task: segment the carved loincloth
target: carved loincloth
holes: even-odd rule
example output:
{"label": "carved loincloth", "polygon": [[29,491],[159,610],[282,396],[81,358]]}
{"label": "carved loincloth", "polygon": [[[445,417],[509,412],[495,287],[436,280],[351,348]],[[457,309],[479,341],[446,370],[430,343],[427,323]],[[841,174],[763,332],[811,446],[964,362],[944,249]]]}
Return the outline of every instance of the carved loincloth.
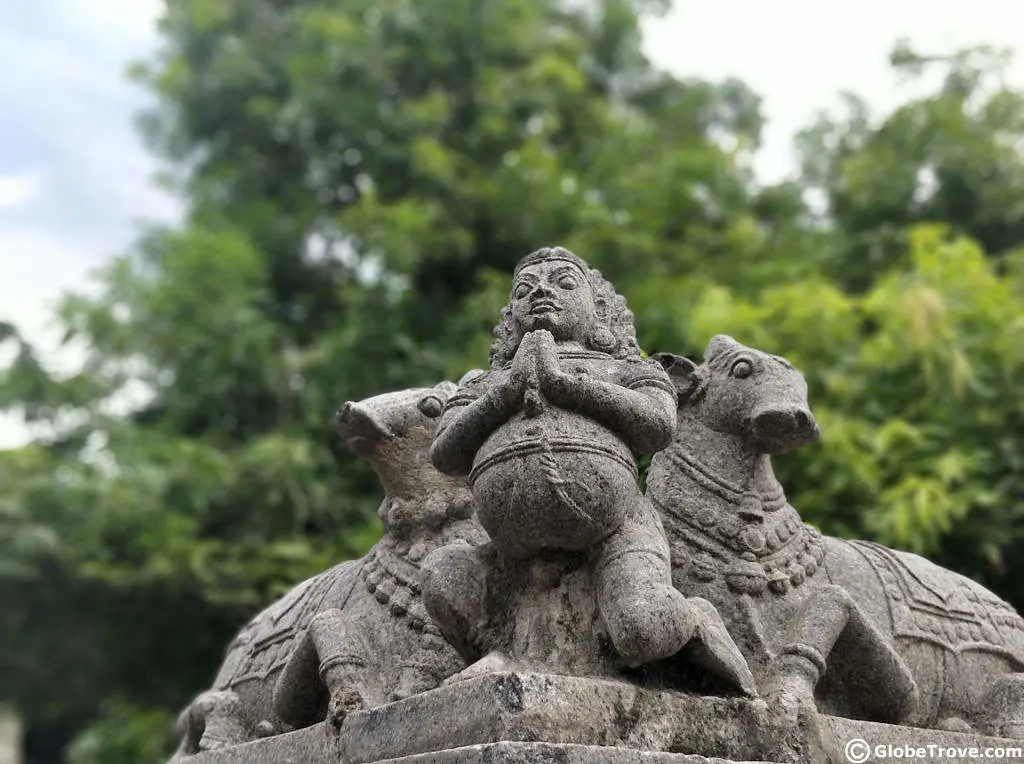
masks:
{"label": "carved loincloth", "polygon": [[918,556],[898,552],[872,542],[850,540],[849,545],[860,553],[874,570],[884,589],[892,620],[894,636],[932,643],[956,654],[972,651],[988,652],[1007,658],[1024,669],[1024,621],[1011,606],[969,579],[941,568]]}

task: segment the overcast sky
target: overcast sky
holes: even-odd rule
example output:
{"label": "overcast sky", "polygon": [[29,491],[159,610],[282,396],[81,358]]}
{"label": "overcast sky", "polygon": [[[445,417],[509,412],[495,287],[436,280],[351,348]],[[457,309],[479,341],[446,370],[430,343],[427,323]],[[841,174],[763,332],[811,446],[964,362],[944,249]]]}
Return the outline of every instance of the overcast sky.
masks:
{"label": "overcast sky", "polygon": [[[155,168],[136,135],[132,117],[146,102],[146,95],[123,79],[126,62],[149,54],[157,43],[154,21],[160,10],[160,0],[0,0],[0,153],[0,320],[14,321],[30,339],[55,348],[57,332],[48,329],[53,302],[62,291],[82,284],[88,272],[131,244],[139,219],[174,219],[177,205],[150,187],[148,179]],[[925,52],[945,52],[968,44],[988,43],[1020,50],[1014,81],[1024,86],[1024,0],[864,0],[840,3],[804,0],[678,0],[675,11],[647,28],[648,51],[656,63],[681,75],[710,78],[739,77],[763,96],[768,125],[758,169],[765,180],[775,180],[793,171],[790,143],[794,132],[811,121],[819,110],[835,106],[838,91],[853,90],[879,110],[887,110],[907,97],[887,68],[887,55],[896,39],[906,36]],[[10,419],[0,419],[0,447],[14,445],[23,435]]]}

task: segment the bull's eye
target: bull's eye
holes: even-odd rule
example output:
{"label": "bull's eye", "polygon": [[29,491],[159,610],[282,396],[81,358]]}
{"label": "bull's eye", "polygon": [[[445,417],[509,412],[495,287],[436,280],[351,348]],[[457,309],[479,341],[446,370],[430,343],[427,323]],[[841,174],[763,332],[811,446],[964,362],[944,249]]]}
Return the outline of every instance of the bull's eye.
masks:
{"label": "bull's eye", "polygon": [[730,372],[735,377],[741,379],[749,377],[753,371],[753,367],[749,360],[743,359],[738,359],[732,366]]}
{"label": "bull's eye", "polygon": [[424,415],[430,418],[436,418],[443,412],[443,405],[439,398],[433,395],[429,395],[420,400],[418,407],[419,411]]}

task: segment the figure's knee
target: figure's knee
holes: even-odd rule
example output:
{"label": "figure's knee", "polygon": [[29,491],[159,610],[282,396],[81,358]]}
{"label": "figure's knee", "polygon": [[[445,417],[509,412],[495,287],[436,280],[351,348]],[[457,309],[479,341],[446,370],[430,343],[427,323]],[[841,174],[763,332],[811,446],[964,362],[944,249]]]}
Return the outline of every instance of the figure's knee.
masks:
{"label": "figure's knee", "polygon": [[657,514],[642,496],[637,504],[646,506],[650,511],[641,511],[644,506],[639,506],[638,511],[632,513],[625,523],[605,540],[598,551],[597,566],[599,570],[612,569],[620,576],[638,577],[637,582],[647,586],[653,583],[650,579],[653,575],[658,582],[670,580],[671,560],[668,542]]}

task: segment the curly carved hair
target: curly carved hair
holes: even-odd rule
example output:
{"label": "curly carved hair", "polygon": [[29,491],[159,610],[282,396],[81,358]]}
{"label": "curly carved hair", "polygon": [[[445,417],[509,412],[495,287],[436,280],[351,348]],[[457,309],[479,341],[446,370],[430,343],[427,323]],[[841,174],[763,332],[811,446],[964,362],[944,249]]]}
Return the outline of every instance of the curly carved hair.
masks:
{"label": "curly carved hair", "polygon": [[[563,247],[545,247],[526,256],[516,265],[514,275],[527,266],[547,260],[565,260],[575,265],[586,277],[591,287],[597,312],[597,321],[584,342],[590,349],[606,353],[618,359],[640,358],[640,349],[637,341],[632,312],[627,308],[625,298],[617,293],[613,285],[596,269],[591,268],[584,260]],[[492,369],[499,369],[512,362],[521,340],[513,324],[511,301],[502,309],[499,322],[493,329],[495,340],[490,349],[490,364]]]}

